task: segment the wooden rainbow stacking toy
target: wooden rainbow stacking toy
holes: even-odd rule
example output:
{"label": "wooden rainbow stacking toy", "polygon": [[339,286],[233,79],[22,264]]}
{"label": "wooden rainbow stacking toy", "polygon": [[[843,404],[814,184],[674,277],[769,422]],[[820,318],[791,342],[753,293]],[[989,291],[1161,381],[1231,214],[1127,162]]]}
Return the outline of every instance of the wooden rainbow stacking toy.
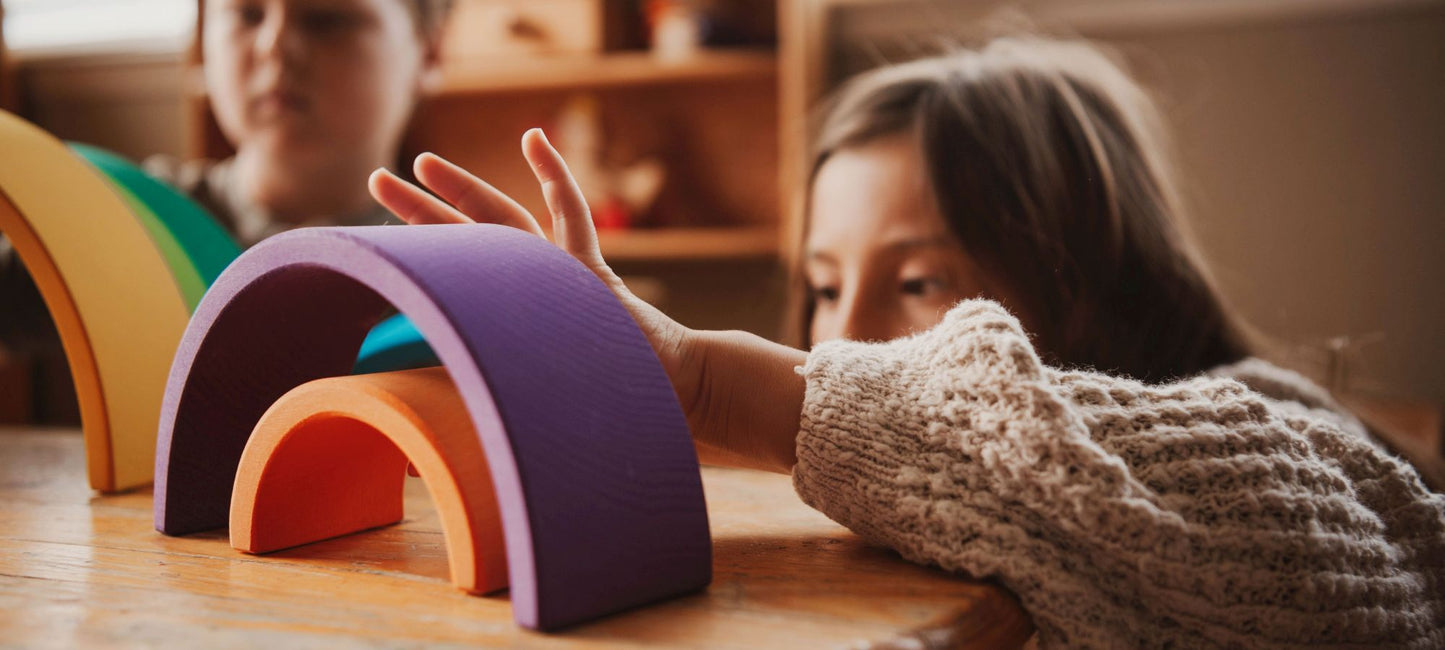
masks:
{"label": "wooden rainbow stacking toy", "polygon": [[[156,426],[168,369],[188,316],[211,284],[242,250],[203,208],[114,154],[87,145],[66,145],[38,128],[0,110],[0,231],[7,235],[37,285],[60,335],[75,383],[86,447],[87,471],[91,487],[108,493],[149,484],[153,475]],[[433,365],[435,358],[416,329],[403,318],[391,318],[369,335],[355,364],[358,369],[372,371]]]}
{"label": "wooden rainbow stacking toy", "polygon": [[[456,225],[301,229],[273,237],[245,253],[227,268],[201,301],[178,346],[162,406],[155,470],[155,525],[172,536],[232,525],[232,543],[243,550],[265,551],[397,521],[402,477],[408,460],[417,466],[442,511],[454,582],[470,591],[489,591],[509,583],[516,622],[528,628],[553,629],[706,587],[711,577],[711,544],[699,469],[687,426],[668,379],[642,332],[604,284],[573,258],[537,237],[504,226]],[[347,377],[365,335],[394,306],[413,321],[437,354],[445,369]]]}

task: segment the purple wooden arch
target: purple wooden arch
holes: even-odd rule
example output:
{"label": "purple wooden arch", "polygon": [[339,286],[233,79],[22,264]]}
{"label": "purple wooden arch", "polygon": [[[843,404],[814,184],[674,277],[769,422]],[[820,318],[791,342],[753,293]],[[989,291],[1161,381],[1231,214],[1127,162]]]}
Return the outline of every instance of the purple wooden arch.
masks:
{"label": "purple wooden arch", "polygon": [[204,296],[185,332],[172,367],[162,409],[157,450],[154,509],[156,529],[171,536],[225,527],[236,468],[249,434],[267,407],[291,388],[314,379],[348,374],[366,333],[394,307],[414,321],[449,372],[465,402],[488,458],[501,510],[515,619],[528,628],[555,629],[630,607],[701,589],[711,580],[711,543],[699,470],[685,419],[659,360],[626,310],[590,271],[562,251],[529,233],[494,225],[435,225],[301,229],[268,239],[233,262]]}

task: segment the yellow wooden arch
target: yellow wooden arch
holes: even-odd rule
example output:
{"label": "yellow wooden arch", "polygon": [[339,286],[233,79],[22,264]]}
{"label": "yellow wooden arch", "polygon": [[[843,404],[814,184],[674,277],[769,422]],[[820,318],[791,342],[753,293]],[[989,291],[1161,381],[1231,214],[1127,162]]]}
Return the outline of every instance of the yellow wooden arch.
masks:
{"label": "yellow wooden arch", "polygon": [[13,115],[0,110],[0,191],[6,204],[0,207],[0,224],[35,279],[57,324],[75,379],[81,407],[90,485],[104,492],[149,484],[153,478],[155,442],[162,398],[173,356],[188,319],[189,309],[157,245],[108,182],[57,139]]}

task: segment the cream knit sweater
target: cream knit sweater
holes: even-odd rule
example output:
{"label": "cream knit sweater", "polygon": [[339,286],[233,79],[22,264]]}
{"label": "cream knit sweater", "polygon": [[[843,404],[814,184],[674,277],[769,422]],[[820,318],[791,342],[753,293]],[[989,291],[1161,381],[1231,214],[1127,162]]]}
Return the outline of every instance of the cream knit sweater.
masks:
{"label": "cream knit sweater", "polygon": [[1300,647],[1311,644],[1445,649],[1445,499],[1427,490],[1411,467],[1373,446],[1356,420],[1333,408],[1328,396],[1301,377],[1255,360],[1168,385],[1149,385],[1100,373],[1056,370],[1043,365],[1016,320],[994,302],[970,301],[953,308],[941,325],[925,333],[885,344],[831,342],[817,346],[801,369],[807,384],[793,483],[805,502],[873,542],[891,547],[912,561],[999,581],[1017,595],[1037,625],[1039,647]]}

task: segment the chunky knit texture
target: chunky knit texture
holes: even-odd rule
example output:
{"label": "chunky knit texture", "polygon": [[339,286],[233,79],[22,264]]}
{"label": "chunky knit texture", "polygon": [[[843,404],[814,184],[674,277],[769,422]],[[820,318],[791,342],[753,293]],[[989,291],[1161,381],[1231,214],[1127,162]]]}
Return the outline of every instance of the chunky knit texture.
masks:
{"label": "chunky knit texture", "polygon": [[833,341],[817,346],[801,370],[807,382],[793,483],[805,502],[873,542],[891,547],[912,561],[999,581],[1017,595],[1037,625],[1039,647],[1300,647],[1313,644],[1445,648],[1445,499],[1427,490],[1411,467],[1373,446],[1356,420],[1335,408],[1328,395],[1299,376],[1255,360],[1175,383],[1156,386],[1094,372],[1056,370],[1043,365],[1016,320],[994,302],[968,301],[954,308],[938,328],[883,345]]}

